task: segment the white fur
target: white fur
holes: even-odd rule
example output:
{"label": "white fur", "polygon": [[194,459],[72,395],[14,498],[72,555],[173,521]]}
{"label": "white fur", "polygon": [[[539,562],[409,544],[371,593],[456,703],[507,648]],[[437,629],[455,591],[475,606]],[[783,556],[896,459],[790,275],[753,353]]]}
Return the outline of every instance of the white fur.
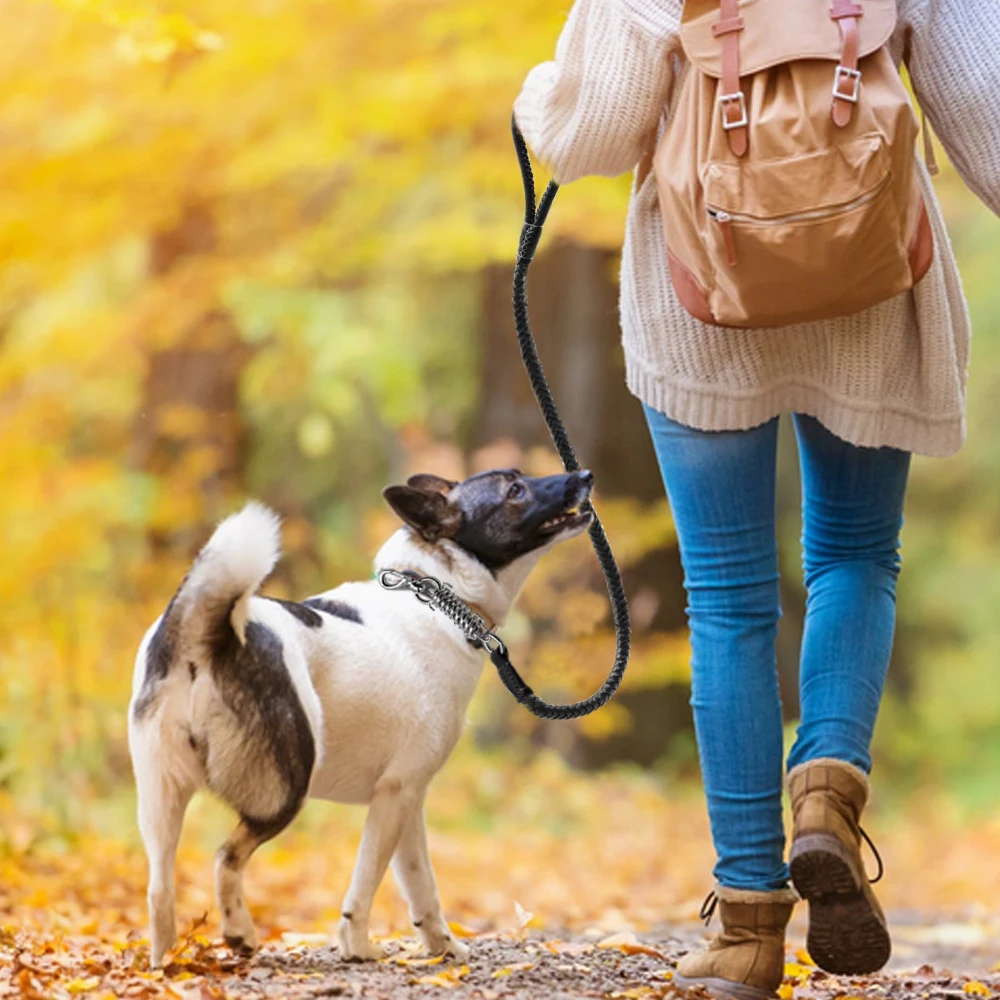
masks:
{"label": "white fur", "polygon": [[[231,620],[242,641],[248,619],[266,624],[281,640],[285,662],[305,710],[318,752],[308,795],[335,801],[370,805],[351,883],[343,903],[337,939],[344,959],[373,958],[378,952],[367,936],[372,899],[390,861],[427,950],[465,958],[469,950],[450,933],[441,909],[427,847],[423,808],[426,787],[457,743],[485,658],[450,620],[416,600],[411,593],[386,591],[376,580],[346,583],[320,596],[346,602],[359,611],[364,625],[324,614],[321,628],[307,628],[277,603],[251,596],[278,556],[277,518],[255,503],[220,525],[187,578],[191,607],[185,611],[184,629],[198,631],[200,599],[224,593],[241,596]],[[158,965],[174,940],[173,861],[185,808],[193,792],[206,784],[201,762],[187,735],[205,726],[215,754],[237,741],[198,643],[184,643],[198,670],[194,682],[185,668],[174,669],[157,691],[156,707],[136,721],[129,710],[129,738],[139,792],[139,823],[150,860],[151,964]],[[494,576],[456,544],[444,539],[433,548],[415,543],[410,528],[400,527],[375,556],[374,567],[408,566],[452,584],[459,596],[480,606],[501,625],[530,571],[546,551],[585,528],[568,528]],[[253,926],[242,897],[241,872],[217,864],[217,893],[224,935],[253,946]],[[156,622],[139,648],[134,675],[133,707],[143,689],[148,647]],[[266,796],[268,775],[248,775]]]}
{"label": "white fur", "polygon": [[245,642],[245,627],[249,611],[249,599],[272,570],[280,555],[280,521],[275,513],[260,503],[251,500],[241,511],[228,517],[219,524],[191,571],[188,582],[195,596],[206,590],[215,593],[230,592],[241,595],[231,614],[233,627],[241,642]]}

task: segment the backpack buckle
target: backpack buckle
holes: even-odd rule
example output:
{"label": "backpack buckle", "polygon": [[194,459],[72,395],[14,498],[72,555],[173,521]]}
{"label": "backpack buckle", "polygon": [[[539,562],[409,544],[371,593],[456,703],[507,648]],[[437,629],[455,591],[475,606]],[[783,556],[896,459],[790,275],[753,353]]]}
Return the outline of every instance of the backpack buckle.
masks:
{"label": "backpack buckle", "polygon": [[[836,68],[832,91],[834,97],[853,103],[858,103],[861,75],[860,71],[839,64]],[[850,88],[846,93],[841,90],[841,82],[846,79],[850,81]]]}
{"label": "backpack buckle", "polygon": [[[717,99],[719,103],[723,129],[727,131],[733,129],[748,126],[748,120],[745,97],[742,91],[726,94],[720,94]],[[728,109],[734,102],[738,106],[739,118],[734,120],[729,117]]]}

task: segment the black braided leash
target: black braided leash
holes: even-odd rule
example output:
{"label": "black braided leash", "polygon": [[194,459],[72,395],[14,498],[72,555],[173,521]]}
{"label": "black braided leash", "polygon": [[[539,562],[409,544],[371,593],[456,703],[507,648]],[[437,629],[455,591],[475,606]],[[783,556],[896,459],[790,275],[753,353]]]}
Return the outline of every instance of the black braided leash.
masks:
{"label": "black braided leash", "polygon": [[[597,513],[588,499],[580,505],[580,511],[592,513],[589,534],[606,579],[616,632],[616,658],[610,674],[600,689],[587,699],[567,705],[553,705],[539,698],[521,677],[511,662],[503,641],[487,628],[484,621],[455,594],[450,585],[433,578],[387,569],[378,572],[379,582],[388,589],[410,588],[421,601],[444,613],[463,629],[471,642],[486,647],[502,681],[516,700],[540,718],[566,720],[588,715],[607,703],[620,685],[627,664],[630,646],[630,627],[627,602],[619,570]],[[523,361],[535,396],[566,471],[573,472],[580,468],[553,399],[538,356],[528,317],[526,286],[527,271],[539,243],[544,223],[558,189],[556,181],[549,182],[536,209],[534,181],[527,148],[516,122],[512,117],[512,134],[521,170],[525,197],[525,217],[519,244],[513,279],[513,305],[516,330]]]}

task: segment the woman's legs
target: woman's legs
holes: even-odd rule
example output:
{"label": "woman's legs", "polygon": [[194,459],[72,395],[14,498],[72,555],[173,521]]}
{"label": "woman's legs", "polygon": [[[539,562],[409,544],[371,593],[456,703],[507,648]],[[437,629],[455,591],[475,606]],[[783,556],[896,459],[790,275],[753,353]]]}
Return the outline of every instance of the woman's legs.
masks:
{"label": "woman's legs", "polygon": [[703,432],[680,425],[658,410],[643,404],[673,515],[685,574],[692,647],[692,709],[714,843],[718,858],[714,874],[721,885],[734,889],[771,891],[787,886],[782,815],[782,722],[774,643],[780,610],[778,564],[775,531],[775,475],[777,419],[747,431]]}
{"label": "woman's legs", "polygon": [[795,415],[803,488],[803,559],[808,600],[801,654],[801,722],[788,762],[789,769],[812,759],[832,758],[850,763],[867,773],[871,769],[870,744],[890,656],[895,623],[895,589],[899,568],[899,535],[910,460],[909,453],[889,448],[858,448],[836,437],[811,416]]}

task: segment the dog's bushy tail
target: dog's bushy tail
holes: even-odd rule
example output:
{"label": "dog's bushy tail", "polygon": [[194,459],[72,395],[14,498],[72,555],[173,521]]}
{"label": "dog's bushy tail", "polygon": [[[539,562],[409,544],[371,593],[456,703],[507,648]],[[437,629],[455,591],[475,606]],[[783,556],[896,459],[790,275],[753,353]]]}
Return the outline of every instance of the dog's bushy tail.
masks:
{"label": "dog's bushy tail", "polygon": [[243,642],[250,599],[273,568],[280,554],[279,518],[272,510],[252,500],[241,510],[222,521],[201,551],[175,597],[167,616],[178,614],[181,634],[196,640],[208,641],[232,629]]}

